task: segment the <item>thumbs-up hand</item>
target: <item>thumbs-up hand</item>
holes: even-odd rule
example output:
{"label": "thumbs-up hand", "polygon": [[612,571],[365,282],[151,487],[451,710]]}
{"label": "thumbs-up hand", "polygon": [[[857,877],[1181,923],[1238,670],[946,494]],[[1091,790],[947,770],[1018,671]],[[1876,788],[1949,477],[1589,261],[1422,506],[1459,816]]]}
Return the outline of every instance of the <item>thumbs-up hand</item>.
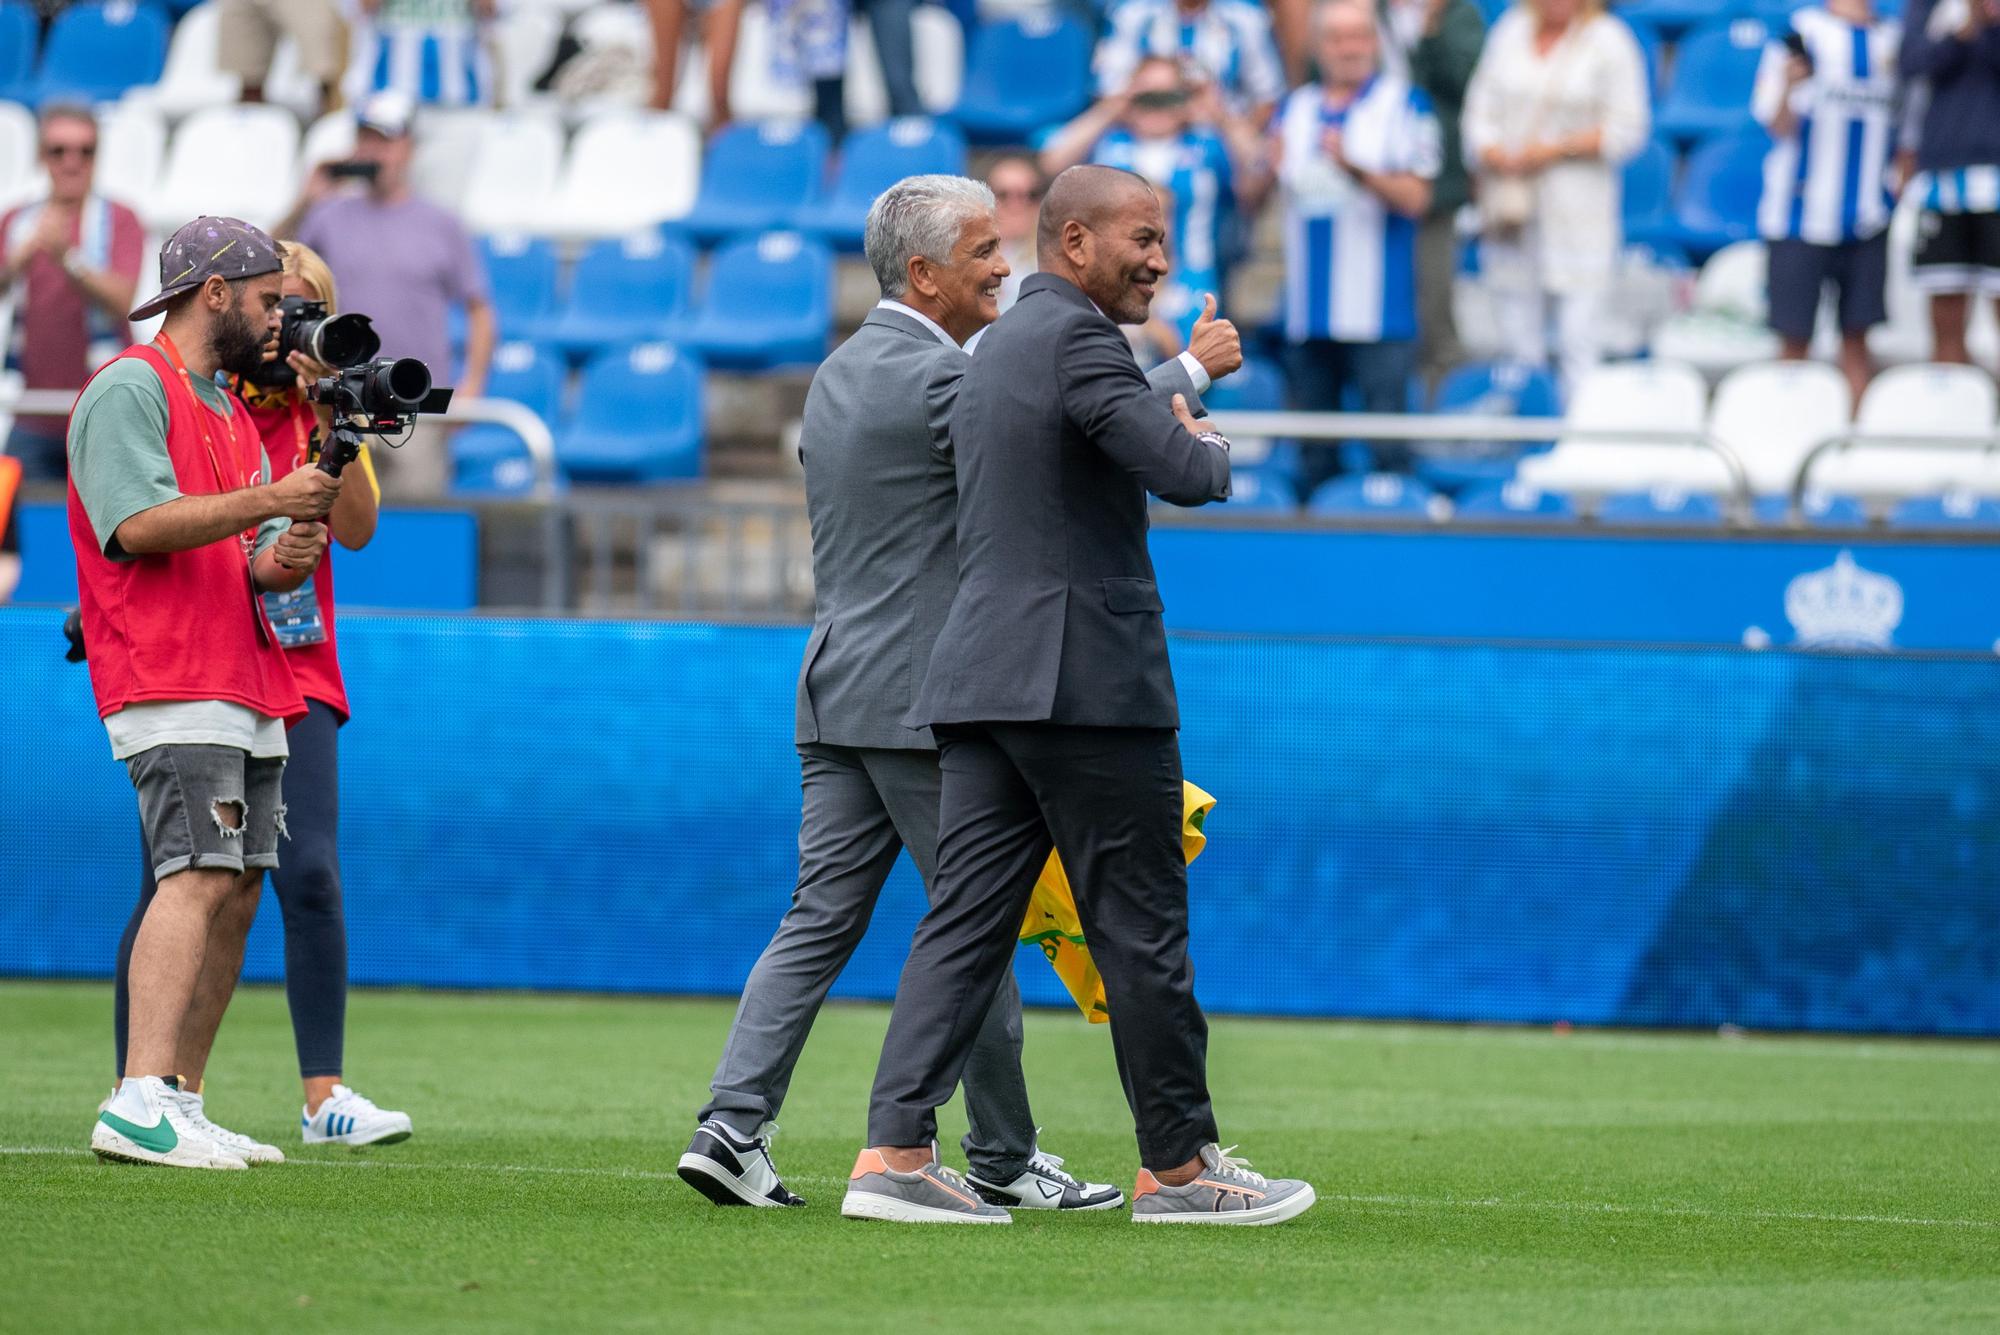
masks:
{"label": "thumbs-up hand", "polygon": [[1241,367],[1243,359],[1239,332],[1230,320],[1216,318],[1217,303],[1213,293],[1204,294],[1203,311],[1191,330],[1189,349],[1207,372],[1212,381],[1221,379]]}

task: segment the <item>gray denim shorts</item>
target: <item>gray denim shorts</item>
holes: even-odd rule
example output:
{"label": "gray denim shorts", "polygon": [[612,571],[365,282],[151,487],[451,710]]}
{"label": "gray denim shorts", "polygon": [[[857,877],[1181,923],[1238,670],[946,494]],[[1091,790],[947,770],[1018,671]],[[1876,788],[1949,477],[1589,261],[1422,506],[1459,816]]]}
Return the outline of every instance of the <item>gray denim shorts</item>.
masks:
{"label": "gray denim shorts", "polygon": [[125,762],[137,795],[156,881],[188,869],[214,868],[235,871],[277,868],[279,838],[288,837],[282,794],[283,757],[255,758],[237,747],[203,744],[162,744],[128,758]]}

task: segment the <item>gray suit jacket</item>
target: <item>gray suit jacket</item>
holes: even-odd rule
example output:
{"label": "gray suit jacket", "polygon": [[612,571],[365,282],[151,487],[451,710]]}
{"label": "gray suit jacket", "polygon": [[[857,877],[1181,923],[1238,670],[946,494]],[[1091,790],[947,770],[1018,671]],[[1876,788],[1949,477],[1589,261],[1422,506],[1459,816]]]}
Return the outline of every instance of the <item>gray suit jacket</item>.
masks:
{"label": "gray suit jacket", "polygon": [[[813,544],[816,613],[798,681],[794,740],[866,748],[927,749],[935,747],[929,728],[907,722],[958,580],[955,541],[957,498],[950,429],[960,385],[971,358],[900,312],[878,308],[816,371],[807,397],[800,446]],[[1186,370],[1171,360],[1149,377],[1163,403],[1182,393],[1197,414],[1202,410]]]}
{"label": "gray suit jacket", "polygon": [[1180,505],[1198,505],[1230,495],[1227,450],[1190,435],[1147,389],[1120,331],[1072,282],[1043,272],[1024,281],[1019,300],[989,331],[962,381],[953,429],[958,493],[958,585],[911,721],[934,724],[1014,721],[1097,727],[1176,728],[1180,723],[1148,542],[1147,493]]}

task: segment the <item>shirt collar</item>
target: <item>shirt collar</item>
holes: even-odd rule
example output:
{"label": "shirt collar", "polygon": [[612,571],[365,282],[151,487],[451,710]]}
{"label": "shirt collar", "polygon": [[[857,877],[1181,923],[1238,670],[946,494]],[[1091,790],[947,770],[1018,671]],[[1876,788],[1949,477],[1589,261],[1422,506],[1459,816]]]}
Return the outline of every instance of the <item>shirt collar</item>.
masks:
{"label": "shirt collar", "polygon": [[955,348],[960,346],[937,322],[921,312],[901,302],[884,298],[877,303],[877,308],[891,310],[909,317],[919,322],[936,336],[944,344]]}

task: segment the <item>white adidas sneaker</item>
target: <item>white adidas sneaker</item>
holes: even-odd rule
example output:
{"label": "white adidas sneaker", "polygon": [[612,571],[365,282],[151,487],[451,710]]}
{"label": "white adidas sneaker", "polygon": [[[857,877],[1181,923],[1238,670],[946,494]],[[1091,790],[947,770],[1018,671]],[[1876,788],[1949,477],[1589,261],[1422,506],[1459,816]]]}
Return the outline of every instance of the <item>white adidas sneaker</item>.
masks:
{"label": "white adidas sneaker", "polygon": [[342,1084],[336,1084],[331,1095],[324,1101],[316,1114],[308,1114],[302,1109],[302,1137],[305,1144],[338,1144],[352,1146],[399,1143],[413,1135],[412,1121],[407,1113],[380,1109],[370,1100]]}
{"label": "white adidas sneaker", "polygon": [[1064,1159],[1036,1148],[1026,1170],[1007,1183],[992,1182],[968,1171],[966,1178],[981,1197],[991,1204],[1010,1209],[1045,1209],[1079,1211],[1109,1210],[1122,1206],[1125,1200],[1123,1192],[1114,1185],[1082,1181],[1064,1169]]}
{"label": "white adidas sneaker", "polygon": [[178,1100],[189,1122],[216,1144],[252,1165],[282,1164],[285,1160],[283,1153],[275,1146],[257,1141],[246,1135],[218,1126],[205,1116],[204,1094],[188,1091],[170,1091],[172,1097]]}
{"label": "white adidas sneaker", "polygon": [[92,1130],[90,1147],[102,1160],[203,1169],[246,1170],[245,1160],[212,1140],[187,1115],[177,1089],[159,1077],[127,1078],[103,1108]]}

